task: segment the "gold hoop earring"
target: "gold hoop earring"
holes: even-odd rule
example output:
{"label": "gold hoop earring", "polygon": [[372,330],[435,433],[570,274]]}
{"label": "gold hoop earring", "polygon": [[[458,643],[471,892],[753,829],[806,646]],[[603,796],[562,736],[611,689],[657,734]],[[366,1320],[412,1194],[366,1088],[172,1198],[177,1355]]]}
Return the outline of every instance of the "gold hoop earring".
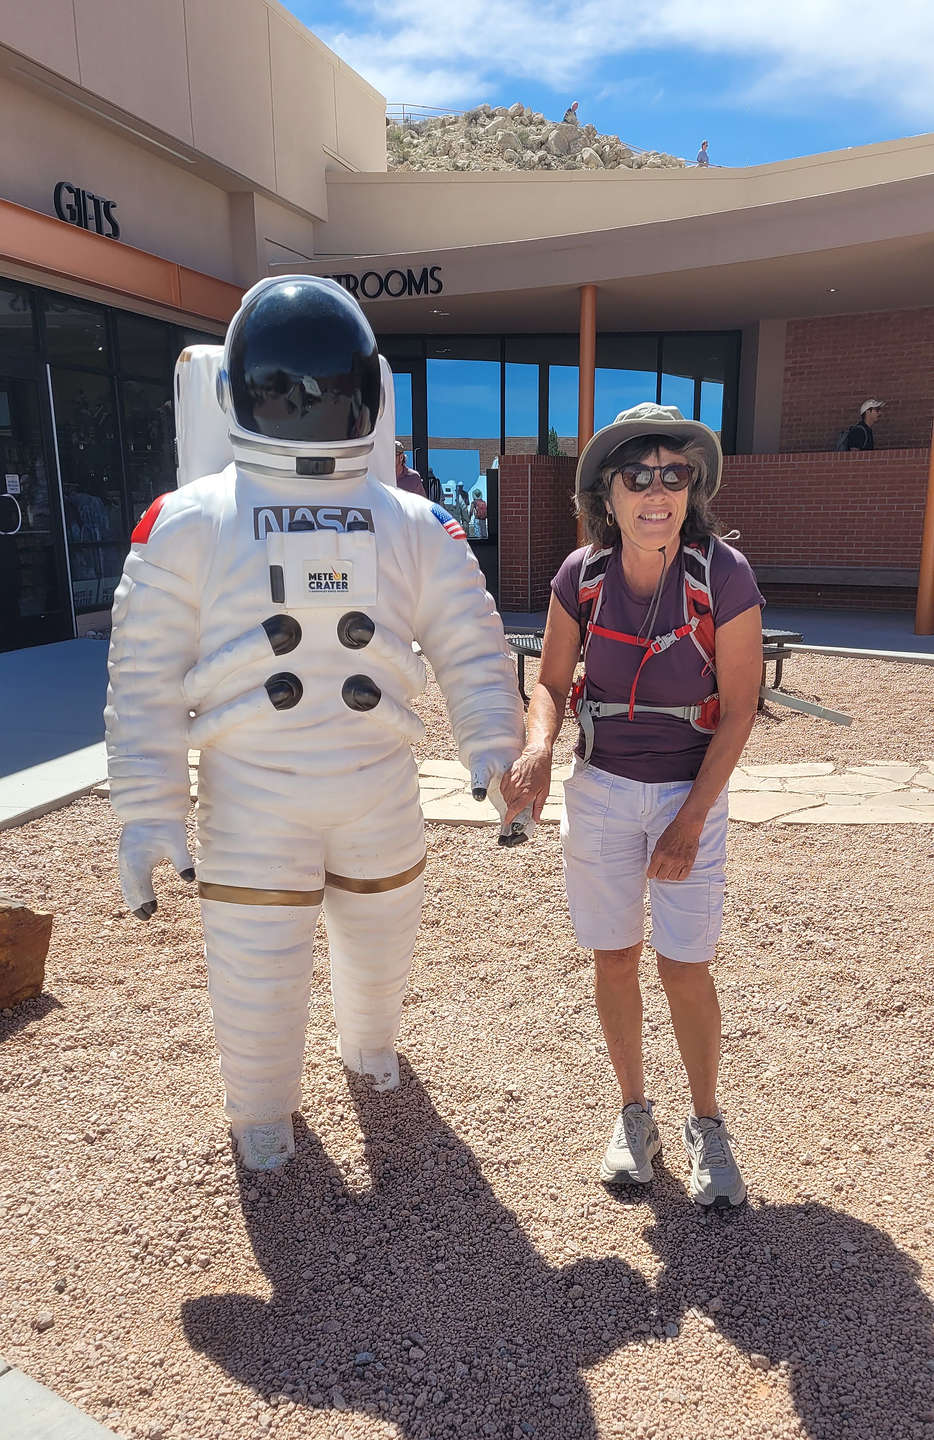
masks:
{"label": "gold hoop earring", "polygon": [[612,528],[616,523],[615,516],[612,512],[608,511],[606,513],[606,523],[608,527]]}

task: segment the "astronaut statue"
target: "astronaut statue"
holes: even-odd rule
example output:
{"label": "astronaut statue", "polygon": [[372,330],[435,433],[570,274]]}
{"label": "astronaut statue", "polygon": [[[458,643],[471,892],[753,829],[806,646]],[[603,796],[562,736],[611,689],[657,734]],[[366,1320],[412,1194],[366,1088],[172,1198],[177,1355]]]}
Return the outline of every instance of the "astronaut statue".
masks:
{"label": "astronaut statue", "polygon": [[[228,423],[234,463],[155,500],[138,525],[115,598],[106,720],[112,803],[123,824],[119,856],[121,884],[129,908],[146,920],[155,910],[152,869],[165,858],[194,880],[184,829],[189,802],[188,747],[199,750],[197,862],[209,987],[228,1115],[242,1160],[251,1169],[274,1169],[295,1154],[291,1115],[298,1108],[316,919],[325,910],[339,1051],[346,1066],[388,1090],[399,1083],[394,1046],[422,903],[425,844],[412,742],[424,729],[407,702],[424,689],[426,674],[416,639],[442,686],[460,753],[477,795],[498,799],[498,779],[523,747],[523,712],[502,629],[472,553],[441,508],[377,482],[368,472],[382,397],[380,359],[372,331],[356,302],[334,281],[311,277],[265,279],[248,292],[227,333],[217,384]],[[522,823],[500,841],[524,839]]]}

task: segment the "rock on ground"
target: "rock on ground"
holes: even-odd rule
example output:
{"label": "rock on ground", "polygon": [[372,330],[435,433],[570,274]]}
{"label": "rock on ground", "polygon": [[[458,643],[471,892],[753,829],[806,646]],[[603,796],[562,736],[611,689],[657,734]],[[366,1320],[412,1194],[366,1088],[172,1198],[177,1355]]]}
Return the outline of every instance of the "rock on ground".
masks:
{"label": "rock on ground", "polygon": [[13,1007],[25,1000],[39,995],[42,990],[53,919],[51,914],[34,911],[28,906],[0,895],[0,1010]]}

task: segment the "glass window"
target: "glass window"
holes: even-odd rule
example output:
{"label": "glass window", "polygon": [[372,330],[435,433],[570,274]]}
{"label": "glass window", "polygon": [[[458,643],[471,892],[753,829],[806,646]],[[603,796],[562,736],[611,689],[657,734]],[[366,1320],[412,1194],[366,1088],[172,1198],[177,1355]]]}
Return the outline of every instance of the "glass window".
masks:
{"label": "glass window", "polygon": [[[664,336],[662,348],[662,404],[676,404],[685,416],[699,420],[705,404],[709,415],[722,410],[723,389],[735,350],[735,338],[730,335],[696,333],[688,335]],[[710,383],[713,388],[704,395],[704,383]],[[719,428],[719,415],[713,428]]]}
{"label": "glass window", "polygon": [[132,528],[155,498],[176,486],[174,450],[174,425],[171,387],[165,384],[125,381],[121,385],[123,405],[125,456],[129,498],[130,524]]}
{"label": "glass window", "polygon": [[57,565],[57,540],[52,508],[53,501],[43,444],[36,382],[3,377],[0,381],[0,651],[23,643],[23,623],[64,609],[64,592]]}
{"label": "glass window", "polygon": [[35,351],[35,333],[31,295],[25,288],[4,283],[0,288],[0,357],[17,360]]}
{"label": "glass window", "polygon": [[655,335],[634,335],[630,336],[597,336],[594,418],[595,431],[612,422],[620,412],[646,401],[655,402],[657,381],[658,341]]}
{"label": "glass window", "polygon": [[81,613],[110,608],[127,547],[123,516],[121,470],[112,382],[106,377],[55,369],[53,373],[53,391],[66,520],[76,610]]}
{"label": "glass window", "polygon": [[500,452],[501,428],[499,341],[477,337],[459,337],[446,340],[426,342],[431,357],[426,362],[428,414],[429,481],[438,481],[442,502],[468,530],[471,494],[481,476]]}
{"label": "glass window", "polygon": [[393,374],[395,401],[395,428],[396,438],[402,441],[410,451],[413,441],[413,420],[412,375],[402,370]]}
{"label": "glass window", "polygon": [[557,440],[559,453],[577,455],[578,409],[578,365],[551,365],[549,367],[549,403],[548,410],[549,444],[551,448]]}
{"label": "glass window", "polygon": [[119,367],[123,373],[149,377],[164,381],[171,376],[175,361],[175,328],[150,318],[127,313],[117,313],[116,319],[119,360]]}
{"label": "glass window", "polygon": [[701,394],[700,417],[701,421],[719,434],[722,430],[724,397],[724,385],[718,382],[708,381],[701,381]]}
{"label": "glass window", "polygon": [[54,362],[106,369],[110,362],[105,309],[63,296],[46,294],[44,298],[44,312],[49,359]]}
{"label": "glass window", "polygon": [[505,368],[505,428],[507,453],[535,453],[538,447],[539,425],[539,364],[507,362]]}
{"label": "glass window", "polygon": [[224,339],[224,333],[212,333],[189,329],[180,329],[175,332],[173,363],[182,350],[192,345],[203,344],[223,345]]}

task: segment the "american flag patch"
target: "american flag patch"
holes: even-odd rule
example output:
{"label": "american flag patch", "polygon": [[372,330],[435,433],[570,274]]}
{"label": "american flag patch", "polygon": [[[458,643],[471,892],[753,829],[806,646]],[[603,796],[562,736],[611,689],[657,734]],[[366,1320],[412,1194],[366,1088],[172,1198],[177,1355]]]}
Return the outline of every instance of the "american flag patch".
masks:
{"label": "american flag patch", "polygon": [[460,523],[442,507],[436,504],[431,504],[431,510],[435,517],[446,531],[455,539],[466,540],[466,535]]}

